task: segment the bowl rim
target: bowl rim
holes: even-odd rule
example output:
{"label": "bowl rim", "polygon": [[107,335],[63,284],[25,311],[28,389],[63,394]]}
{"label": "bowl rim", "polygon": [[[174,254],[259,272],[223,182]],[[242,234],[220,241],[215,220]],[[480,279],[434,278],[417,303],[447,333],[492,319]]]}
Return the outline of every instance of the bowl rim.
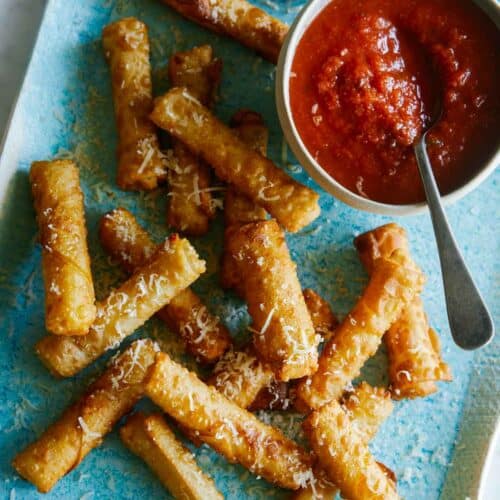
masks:
{"label": "bowl rim", "polygon": [[[336,0],[312,0],[300,12],[291,26],[279,55],[276,72],[275,91],[277,113],[286,141],[299,162],[312,178],[328,193],[343,202],[355,208],[378,214],[395,216],[412,215],[428,212],[428,207],[426,201],[420,203],[396,205],[371,200],[353,192],[341,184],[326,172],[323,168],[314,158],[305,146],[293,120],[289,96],[289,84],[291,67],[297,46],[305,31],[326,6]],[[442,202],[446,206],[457,201],[477,188],[495,169],[500,162],[500,145],[481,169],[462,186],[442,197]],[[473,0],[496,25],[500,31],[500,4],[495,0]]]}

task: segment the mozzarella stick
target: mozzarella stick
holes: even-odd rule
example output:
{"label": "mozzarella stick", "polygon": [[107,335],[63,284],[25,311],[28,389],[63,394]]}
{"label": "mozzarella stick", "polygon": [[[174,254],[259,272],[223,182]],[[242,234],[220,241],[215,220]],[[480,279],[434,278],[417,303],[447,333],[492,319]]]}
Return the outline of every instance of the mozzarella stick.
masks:
{"label": "mozzarella stick", "polygon": [[376,434],[380,426],[390,415],[393,409],[393,405],[390,392],[381,387],[374,387],[365,382],[361,382],[354,390],[345,394],[343,398],[342,405],[350,419],[352,431],[356,433],[364,443],[368,443]]}
{"label": "mozzarella stick", "polygon": [[[252,200],[238,193],[234,187],[229,186],[226,192],[224,203],[224,220],[226,229],[224,236],[224,249],[220,271],[220,278],[223,288],[235,288],[237,293],[241,294],[238,288],[238,278],[232,256],[227,250],[227,245],[235,228],[246,223],[266,220],[267,216],[266,210],[255,204]],[[260,114],[247,110],[239,110],[232,118],[231,122],[235,132],[245,144],[264,156],[267,154],[268,131]]]}
{"label": "mozzarella stick", "polygon": [[105,372],[92,384],[84,395],[64,412],[62,416],[43,433],[40,438],[17,455],[13,461],[13,466],[21,476],[35,485],[40,492],[46,493],[66,474],[75,468],[92,449],[100,445],[104,436],[110,432],[117,421],[131,409],[144,393],[144,378],[149,367],[153,364],[158,347],[154,342],[144,339],[135,342],[119,356],[115,358]]}
{"label": "mozzarella stick", "polygon": [[188,19],[210,30],[230,37],[235,39],[244,45],[254,50],[273,63],[277,63],[280,50],[288,31],[288,26],[245,0],[162,0],[169,6]]}
{"label": "mozzarella stick", "polygon": [[253,411],[265,409],[278,410],[284,410],[290,406],[289,393],[289,388],[287,383],[275,381],[273,373],[254,353],[252,349],[247,349],[243,351],[229,350],[220,358],[206,383],[213,386],[228,399],[232,401],[242,408],[247,408]]}
{"label": "mozzarella stick", "polygon": [[[188,234],[199,235],[206,233],[208,229],[210,219],[214,217],[215,213],[216,200],[212,198],[210,184],[210,169],[204,162],[190,152],[182,143],[174,139],[173,148],[177,163],[176,167],[169,170],[169,183],[170,187],[167,220],[169,225]],[[192,95],[206,106],[211,107],[220,81],[221,61],[213,57],[212,46],[204,45],[185,52],[177,52],[169,60],[169,77],[172,85],[186,87]]]}
{"label": "mozzarella stick", "polygon": [[389,328],[384,337],[387,348],[389,377],[391,390],[395,399],[424,397],[437,391],[436,381],[452,381],[452,374],[450,368],[441,358],[441,350],[439,336],[429,325],[421,298],[417,295],[410,304],[404,309],[396,322]]}
{"label": "mozzarella stick", "polygon": [[231,117],[231,125],[235,132],[246,145],[259,153],[263,156],[266,156],[269,136],[269,132],[263,120],[262,116],[258,113],[248,109],[240,109]]}
{"label": "mozzarella stick", "polygon": [[147,416],[141,413],[137,413],[128,418],[126,423],[120,430],[121,439],[130,450],[143,459],[156,474],[164,485],[176,499],[189,500],[224,500],[222,494],[217,490],[213,480],[203,473],[197,464],[191,452],[179,442],[161,415],[157,414]]}
{"label": "mozzarella stick", "polygon": [[224,218],[226,227],[239,224],[240,225],[251,222],[266,220],[267,214],[265,210],[254,203],[248,198],[238,193],[233,187],[229,186],[226,190],[224,202]]}
{"label": "mozzarella stick", "polygon": [[[231,337],[228,331],[216,316],[212,315],[202,301],[189,287],[178,293],[167,305],[158,311],[157,316],[169,326],[174,332],[180,336],[187,351],[202,363],[214,363],[229,348],[232,342]],[[106,252],[130,273],[144,265],[155,251],[157,246],[131,213],[123,208],[118,208],[105,215],[101,220],[99,231],[100,240]]]}
{"label": "mozzarella stick", "polygon": [[202,363],[214,363],[231,346],[232,342],[231,336],[218,317],[211,314],[206,306],[197,295],[189,287],[176,296],[166,307],[159,311],[158,315],[168,326],[179,334],[184,343],[186,350]]}
{"label": "mozzarella stick", "polygon": [[151,73],[149,58],[150,47],[146,25],[137,19],[130,17],[118,21],[105,27],[102,34],[102,40],[105,56],[110,66],[113,98],[117,128],[119,137],[117,183],[120,188],[126,190],[156,189],[159,180],[164,179],[166,172],[163,155],[161,153],[155,127],[148,116],[153,107]]}
{"label": "mozzarella stick", "polygon": [[262,388],[253,401],[248,407],[249,411],[268,410],[272,410],[283,411],[288,409],[293,406],[294,396],[294,386],[286,382],[280,382],[273,379],[270,384]]}
{"label": "mozzarella stick", "polygon": [[[252,111],[243,109],[239,111],[232,117],[231,122],[234,131],[241,140],[249,147],[263,156],[267,155],[267,149],[269,133],[260,114]],[[267,219],[267,213],[263,208],[257,205],[245,196],[241,195],[232,187],[227,189],[224,205],[224,219],[226,227],[236,224],[241,224],[263,220]]]}
{"label": "mozzarella stick", "polygon": [[123,340],[143,324],[174,297],[199,277],[205,270],[205,262],[199,258],[195,250],[188,241],[173,234],[161,245],[147,264],[137,270],[129,279],[102,301],[98,303],[97,317],[86,336],[73,337],[49,336],[39,341],[36,347],[37,354],[47,367],[56,375],[65,377],[74,375],[108,350],[118,347]]}
{"label": "mozzarella stick", "polygon": [[317,367],[317,348],[320,338],[316,334],[302,294],[296,271],[296,265],[291,259],[283,232],[274,219],[245,225],[237,229],[228,243],[227,251],[232,255],[237,266],[238,276],[242,277],[240,285],[253,321],[254,345],[259,358],[271,367],[277,380],[284,381],[313,374]]}
{"label": "mozzarella stick", "polygon": [[198,155],[211,165],[219,178],[232,185],[241,193],[265,209],[288,230],[294,232],[299,230],[315,219],[319,214],[318,195],[310,189],[298,183],[281,170],[268,159],[251,149],[229,128],[222,123],[184,88],[173,88],[163,96],[157,99],[151,118],[159,126],[184,143],[194,154]]}
{"label": "mozzarella stick", "polygon": [[362,436],[353,429],[349,416],[337,401],[333,400],[310,414],[303,423],[303,428],[318,459],[320,465],[325,471],[329,478],[339,489],[343,497],[355,500],[380,499],[386,500],[399,498],[394,483],[372,456]]}
{"label": "mozzarella stick", "polygon": [[361,234],[354,239],[354,244],[358,252],[361,261],[369,274],[373,272],[375,264],[380,258],[389,258],[392,253],[396,250],[400,250],[404,254],[406,258],[410,258],[409,247],[405,229],[395,223],[389,223],[389,224],[381,226],[371,231]]}
{"label": "mozzarella stick", "polygon": [[42,248],[42,267],[45,291],[45,324],[48,331],[57,335],[85,335],[96,316],[95,296],[87,244],[87,231],[85,223],[84,202],[79,179],[79,170],[71,160],[36,161],[31,166],[30,177]]}
{"label": "mozzarella stick", "polygon": [[[373,387],[365,382],[363,382],[344,397],[343,408],[349,418],[352,431],[362,442],[366,444],[374,437],[380,426],[388,417],[391,413],[393,408],[390,393],[383,388]],[[316,470],[316,482],[308,487],[300,490],[293,495],[293,500],[329,500],[333,499],[338,491],[335,485],[328,478],[323,470]],[[383,467],[384,471],[388,469],[384,465],[379,463],[379,466]]]}
{"label": "mozzarella stick", "polygon": [[272,371],[259,361],[259,359],[251,352],[229,350],[215,365],[213,373],[206,383],[213,386],[228,399],[232,401],[242,408],[247,408],[252,404],[261,390],[271,384],[273,377]]}
{"label": "mozzarella stick", "polygon": [[373,356],[378,348],[384,333],[400,315],[403,308],[407,306],[422,289],[424,278],[420,270],[411,262],[406,259],[398,250],[392,254],[390,259],[381,259],[376,267],[366,288],[353,309],[337,329],[335,335],[325,346],[320,356],[318,372],[298,384],[296,406],[304,412],[309,408],[315,409],[339,397],[345,388],[359,373],[366,360]]}
{"label": "mozzarella stick", "polygon": [[263,423],[250,413],[229,400],[212,387],[208,386],[198,379],[196,375],[173,361],[165,353],[158,353],[154,367],[151,370],[146,386],[147,395],[168,414],[196,435],[199,439],[213,448],[231,462],[241,464],[255,474],[283,488],[296,489],[304,485],[312,476],[310,455],[294,442],[287,438],[277,429]]}
{"label": "mozzarella stick", "polygon": [[209,167],[199,158],[190,152],[182,142],[173,139],[173,151],[176,161],[176,166],[168,171],[168,182],[169,188],[167,206],[167,225],[191,236],[200,236],[208,232],[210,220],[215,216],[215,209],[218,203],[222,205],[222,201],[212,198],[211,175]]}
{"label": "mozzarella stick", "polygon": [[338,327],[339,323],[330,306],[326,300],[325,300],[312,289],[307,288],[303,290],[304,299],[312,321],[316,333],[320,335],[324,341],[330,340],[335,333],[335,329]]}
{"label": "mozzarella stick", "polygon": [[[229,399],[244,408],[248,408],[252,411],[267,409],[272,410],[286,410],[292,405],[295,397],[295,388],[284,382],[275,381],[271,370],[249,349],[243,352],[230,350],[219,360],[214,369],[212,376],[208,379],[208,383],[214,386]],[[303,293],[306,304],[312,320],[313,326],[317,334],[330,337],[337,323],[336,319],[327,302],[311,289],[305,289]]]}
{"label": "mozzarella stick", "polygon": [[[450,381],[452,377],[449,367],[441,358],[439,337],[434,330],[429,327],[422,301],[418,295],[404,308],[399,317],[390,327],[384,337],[387,348],[389,361],[389,375],[393,397],[397,399],[421,397],[434,393],[437,389],[436,381]],[[372,273],[380,258],[387,258],[395,250],[399,250],[404,253],[406,259],[411,259],[407,237],[404,229],[396,224],[390,223],[358,236],[354,242],[362,261],[368,272]]]}

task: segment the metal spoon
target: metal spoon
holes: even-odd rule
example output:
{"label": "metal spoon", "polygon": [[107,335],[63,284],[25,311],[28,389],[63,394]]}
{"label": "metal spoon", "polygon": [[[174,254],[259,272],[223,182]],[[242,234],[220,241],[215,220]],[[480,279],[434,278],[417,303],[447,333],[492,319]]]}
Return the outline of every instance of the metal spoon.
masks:
{"label": "metal spoon", "polygon": [[442,111],[442,100],[439,104],[439,113],[435,113],[433,122],[414,145],[414,150],[420,175],[422,180],[430,212],[438,249],[441,266],[447,310],[448,318],[452,336],[456,344],[464,349],[471,350],[481,347],[488,343],[494,336],[494,325],[489,311],[476,286],[464,261],[453,235],[446,216],[426,148],[426,136],[430,129],[439,121]]}

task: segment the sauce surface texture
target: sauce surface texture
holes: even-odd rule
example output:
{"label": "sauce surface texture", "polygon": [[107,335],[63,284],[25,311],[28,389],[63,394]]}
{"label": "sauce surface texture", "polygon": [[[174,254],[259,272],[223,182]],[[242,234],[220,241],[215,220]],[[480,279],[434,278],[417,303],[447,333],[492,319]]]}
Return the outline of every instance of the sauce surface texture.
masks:
{"label": "sauce surface texture", "polygon": [[470,0],[333,0],[315,19],[304,34],[296,50],[290,80],[290,101],[295,125],[308,151],[329,174],[350,190],[365,197],[385,203],[404,204],[424,201],[424,195],[413,152],[412,146],[432,120],[437,98],[442,95],[444,114],[427,137],[428,151],[442,195],[446,194],[465,184],[494,153],[500,142],[500,36],[493,22]]}

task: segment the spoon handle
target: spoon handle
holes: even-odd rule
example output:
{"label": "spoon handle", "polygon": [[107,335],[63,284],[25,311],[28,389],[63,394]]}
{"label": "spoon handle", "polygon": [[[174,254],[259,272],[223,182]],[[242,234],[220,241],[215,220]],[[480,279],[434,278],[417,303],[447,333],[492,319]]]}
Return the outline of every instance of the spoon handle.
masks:
{"label": "spoon handle", "polygon": [[494,327],[492,319],[486,305],[469,272],[453,235],[443,208],[440,195],[426,148],[425,135],[415,144],[415,153],[429,208],[436,238],[442,272],[449,324],[452,336],[457,345],[464,349],[470,350],[478,348],[489,342],[494,334]]}

